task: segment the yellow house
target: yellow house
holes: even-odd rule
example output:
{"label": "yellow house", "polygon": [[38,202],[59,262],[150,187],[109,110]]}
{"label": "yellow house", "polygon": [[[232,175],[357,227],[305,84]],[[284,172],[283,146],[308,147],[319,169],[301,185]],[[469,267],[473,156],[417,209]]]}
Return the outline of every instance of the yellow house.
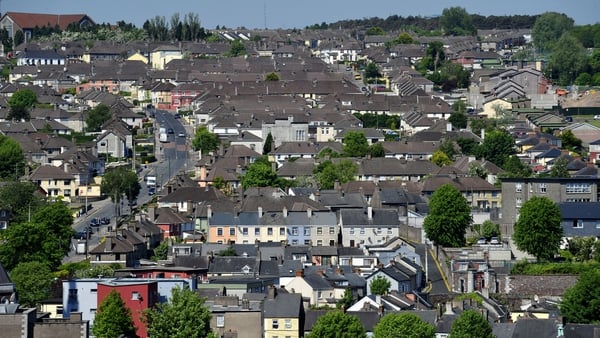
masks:
{"label": "yellow house", "polygon": [[281,338],[285,337],[294,338],[299,338],[304,336],[304,309],[302,303],[302,294],[284,293],[277,294],[275,287],[269,287],[267,299],[264,301],[263,322],[264,332],[263,337],[268,338]]}
{"label": "yellow house", "polygon": [[75,176],[70,173],[70,168],[68,163],[65,163],[62,167],[58,167],[50,165],[44,165],[34,170],[30,176],[30,180],[46,191],[47,197],[53,200],[61,199],[66,202],[71,202],[78,197],[78,189],[79,185],[75,178]]}
{"label": "yellow house", "polygon": [[138,52],[136,52],[127,58],[128,61],[140,61],[146,64],[150,63],[149,62],[149,58],[145,57],[145,56]]}
{"label": "yellow house", "polygon": [[183,54],[180,48],[176,46],[163,45],[158,47],[151,52],[150,59],[151,65],[153,69],[162,70],[166,67],[164,66],[170,62],[170,61],[183,58]]}
{"label": "yellow house", "polygon": [[496,98],[487,102],[483,104],[483,111],[477,115],[482,115],[488,118],[498,118],[498,112],[503,111],[512,112],[512,103],[505,99]]}

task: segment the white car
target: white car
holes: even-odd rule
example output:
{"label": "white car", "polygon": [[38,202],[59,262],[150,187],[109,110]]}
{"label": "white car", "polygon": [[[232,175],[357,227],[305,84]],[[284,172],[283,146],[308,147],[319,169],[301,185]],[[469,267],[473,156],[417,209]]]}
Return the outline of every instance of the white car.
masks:
{"label": "white car", "polygon": [[594,118],[594,120],[600,120],[600,115],[595,115]]}
{"label": "white car", "polygon": [[185,133],[183,132],[179,132],[178,135],[178,137],[185,137]]}

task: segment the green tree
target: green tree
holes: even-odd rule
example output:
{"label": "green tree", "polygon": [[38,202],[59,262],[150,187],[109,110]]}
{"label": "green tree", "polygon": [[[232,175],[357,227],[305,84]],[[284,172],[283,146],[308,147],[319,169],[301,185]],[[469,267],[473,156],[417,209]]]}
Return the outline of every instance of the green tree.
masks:
{"label": "green tree", "polygon": [[279,81],[280,78],[279,77],[276,72],[269,72],[265,77],[265,81]]}
{"label": "green tree", "polygon": [[149,336],[156,337],[186,338],[191,337],[217,337],[211,331],[210,324],[211,313],[204,303],[204,299],[192,290],[177,287],[172,290],[172,295],[168,302],[160,303],[155,307],[145,310],[143,314],[143,320],[146,322]]}
{"label": "green tree", "polygon": [[231,57],[235,57],[246,54],[246,48],[242,41],[238,40],[235,40],[230,43],[230,49],[227,55]]}
{"label": "green tree", "polygon": [[566,290],[560,306],[560,313],[565,316],[570,323],[589,324],[600,324],[600,269],[590,269],[580,275],[578,281],[574,286]]}
{"label": "green tree", "polygon": [[168,255],[169,248],[169,244],[168,241],[164,240],[158,246],[154,248],[154,255],[152,256],[152,260],[156,261],[161,260],[166,260]]}
{"label": "green tree", "polygon": [[348,309],[352,305],[354,301],[354,297],[352,293],[352,289],[348,287],[349,288],[346,288],[342,297],[338,303],[338,308],[340,308],[344,310]]}
{"label": "green tree", "polygon": [[579,74],[584,71],[587,64],[588,58],[586,50],[576,38],[566,32],[556,43],[552,52],[549,63],[546,67],[548,75],[554,79],[558,79],[558,83],[562,85],[568,85],[572,84]]}
{"label": "green tree", "polygon": [[570,177],[567,166],[569,162],[566,158],[562,157],[561,157],[556,160],[551,169],[548,175],[550,177],[562,178],[566,178]]}
{"label": "green tree", "polygon": [[563,233],[561,225],[561,212],[556,203],[546,197],[534,196],[523,204],[520,210],[519,218],[515,224],[513,238],[516,244],[519,249],[527,252],[536,257],[538,261],[551,259],[558,251]]}
{"label": "green tree", "polygon": [[201,126],[196,129],[194,137],[192,141],[192,146],[195,151],[201,150],[202,153],[205,154],[218,149],[220,141],[217,135],[209,131],[206,126]]}
{"label": "green tree", "polygon": [[[11,222],[15,223],[19,223],[27,221],[31,213],[35,211],[42,203],[41,198],[35,193],[39,190],[36,185],[29,181],[25,182],[13,181],[15,182],[6,182],[0,186],[0,208],[7,211],[11,216]],[[0,135],[0,140],[3,138]]]}
{"label": "green tree", "polygon": [[265,140],[265,142],[263,148],[263,155],[267,155],[268,154],[273,150],[274,142],[271,132],[269,132]]}
{"label": "green tree", "polygon": [[365,34],[368,35],[384,35],[387,33],[380,27],[374,26],[376,27],[371,27],[366,30]]}
{"label": "green tree", "polygon": [[468,138],[460,137],[462,138],[457,138],[455,141],[458,146],[459,146],[460,150],[461,153],[467,155],[472,155],[476,154],[479,145],[478,145],[477,141],[472,138]]}
{"label": "green tree", "polygon": [[467,201],[455,187],[449,184],[445,184],[436,190],[431,197],[429,207],[430,211],[424,222],[424,228],[428,238],[437,245],[452,247],[459,247],[465,244],[466,229],[470,226],[472,219],[470,212],[470,208]]}
{"label": "green tree", "polygon": [[452,160],[449,158],[447,154],[440,150],[436,150],[433,154],[431,158],[431,161],[438,166],[444,166],[452,164]]}
{"label": "green tree", "polygon": [[21,262],[10,273],[11,280],[15,283],[16,289],[19,295],[18,300],[22,307],[36,307],[41,301],[49,298],[51,294],[50,292],[52,284],[54,280],[54,275],[46,264],[41,262]]}
{"label": "green tree", "polygon": [[86,267],[79,269],[77,269],[74,273],[75,278],[98,278],[102,277],[107,278],[114,277],[115,271],[114,273],[114,268],[109,265],[97,264],[89,265]]}
{"label": "green tree", "polygon": [[23,31],[21,30],[17,30],[14,35],[14,45],[15,47],[20,45],[25,41],[25,37]]}
{"label": "green tree", "polygon": [[562,131],[559,137],[564,148],[575,152],[581,152],[582,148],[582,140],[576,137],[571,130],[566,130]]}
{"label": "green tree", "polygon": [[465,113],[459,112],[456,112],[452,113],[448,120],[452,125],[455,128],[460,129],[464,129],[467,127],[468,119],[467,115]]}
{"label": "green tree", "polygon": [[382,144],[380,143],[376,143],[369,146],[367,153],[373,157],[373,158],[378,157],[385,157],[385,150]]}
{"label": "green tree", "polygon": [[344,156],[351,157],[362,157],[366,155],[368,150],[369,145],[365,136],[363,132],[355,131],[349,131],[344,135],[343,142],[343,148]]}
{"label": "green tree", "polygon": [[484,237],[488,239],[492,237],[496,237],[500,236],[500,232],[499,225],[495,223],[490,220],[487,220],[482,223],[481,228],[481,235]]}
{"label": "green tree", "polygon": [[318,184],[321,189],[332,189],[334,186],[336,181],[342,184],[353,180],[357,172],[357,168],[356,164],[349,160],[342,160],[334,164],[331,160],[326,160],[319,164],[314,170],[315,178]]}
{"label": "green tree", "polygon": [[509,157],[502,167],[505,171],[502,177],[530,177],[532,174],[532,169],[526,164],[522,161],[516,156],[514,155]]}
{"label": "green tree", "polygon": [[430,338],[434,338],[436,333],[436,328],[432,325],[424,321],[416,315],[411,313],[389,313],[382,317],[373,329],[374,338],[386,338],[407,337]]}
{"label": "green tree", "polygon": [[492,326],[482,315],[482,314],[475,310],[467,310],[462,312],[459,316],[453,323],[450,331],[449,338],[470,338],[474,337],[483,338],[491,338],[495,337],[492,333]]}
{"label": "green tree", "polygon": [[52,270],[56,269],[60,265],[63,258],[70,250],[70,241],[74,233],[72,227],[73,220],[70,212],[66,206],[60,202],[55,202],[41,208],[34,213],[30,222],[11,224],[2,234],[4,242],[0,247],[0,260],[6,269],[10,270],[20,263],[27,262],[41,262],[46,264]]}
{"label": "green tree", "polygon": [[24,171],[25,165],[25,157],[20,144],[16,141],[8,136],[0,135],[0,178],[6,180],[17,180],[17,178],[21,176]]}
{"label": "green tree", "polygon": [[101,103],[92,109],[87,113],[86,119],[86,123],[87,131],[95,132],[100,131],[103,124],[109,120],[112,116],[110,109],[110,107],[105,104]]}
{"label": "green tree", "polygon": [[264,156],[255,160],[255,162],[249,165],[246,169],[245,173],[240,178],[243,188],[245,189],[249,187],[261,187],[276,186],[279,181],[276,173],[273,169],[271,164],[267,158]]}
{"label": "green tree", "polygon": [[381,76],[379,70],[378,66],[374,63],[373,62],[369,62],[366,66],[364,72],[365,70],[365,77],[368,78],[377,78]]}
{"label": "green tree", "polygon": [[358,317],[356,317],[338,310],[330,311],[320,317],[312,328],[311,334],[306,335],[306,338],[365,338],[366,336],[365,330],[362,325]]}
{"label": "green tree", "polygon": [[490,161],[498,166],[503,167],[508,158],[512,155],[516,154],[515,143],[514,139],[506,130],[496,130],[486,133],[484,141],[479,148],[478,157]]}
{"label": "green tree", "polygon": [[30,120],[30,109],[34,106],[37,101],[37,94],[31,89],[26,88],[17,90],[8,100],[8,105],[10,109],[6,119],[21,121],[20,120]]}
{"label": "green tree", "polygon": [[568,248],[569,252],[573,255],[574,260],[578,262],[586,262],[594,259],[594,256],[600,255],[600,252],[597,252],[595,247],[597,240],[595,237],[574,237],[568,241]]}
{"label": "green tree", "polygon": [[448,157],[451,161],[457,154],[458,153],[454,141],[449,139],[446,139],[441,142],[439,147],[438,149],[448,156]]}
{"label": "green tree", "polygon": [[461,7],[452,7],[443,9],[442,14],[440,18],[440,25],[446,36],[447,35],[475,35],[477,31],[474,25],[471,17],[465,9]]}
{"label": "green tree", "polygon": [[100,338],[116,338],[124,335],[127,337],[135,337],[135,329],[130,308],[126,307],[124,302],[120,295],[116,290],[112,290],[101,302],[97,310],[92,330],[94,335]]}
{"label": "green tree", "polygon": [[545,12],[538,17],[535,22],[532,31],[533,44],[541,51],[552,51],[555,44],[565,32],[570,31],[573,27],[575,21],[563,13],[551,12]]}
{"label": "green tree", "polygon": [[479,177],[483,179],[487,179],[488,173],[484,166],[479,162],[470,162],[468,168],[468,175],[472,177]]}
{"label": "green tree", "polygon": [[107,171],[104,176],[100,186],[102,194],[109,196],[114,204],[116,216],[120,216],[120,205],[124,195],[130,203],[135,200],[139,194],[141,187],[136,173],[125,167],[121,166]]}
{"label": "green tree", "polygon": [[383,295],[387,294],[391,286],[391,282],[386,278],[382,276],[377,276],[371,281],[369,285],[371,293],[372,294],[379,295]]}

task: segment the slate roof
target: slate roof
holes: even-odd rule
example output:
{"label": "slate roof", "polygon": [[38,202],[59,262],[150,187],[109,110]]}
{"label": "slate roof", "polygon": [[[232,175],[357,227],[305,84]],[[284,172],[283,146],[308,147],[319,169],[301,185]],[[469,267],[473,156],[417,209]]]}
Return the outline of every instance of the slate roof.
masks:
{"label": "slate roof", "polygon": [[564,202],[558,204],[561,211],[562,219],[565,220],[583,219],[586,220],[596,220],[600,219],[600,202]]}
{"label": "slate roof", "polygon": [[456,188],[461,192],[486,191],[493,191],[500,192],[501,188],[495,186],[480,177],[466,177],[436,176],[426,178],[423,184],[422,192],[426,194],[431,194],[440,187],[445,184],[450,184]]}
{"label": "slate roof", "polygon": [[400,223],[398,211],[394,209],[378,209],[374,208],[372,211],[372,218],[369,219],[367,209],[344,209],[340,210],[340,218],[344,227],[361,226],[368,227],[391,226],[396,226]]}
{"label": "slate roof", "polygon": [[238,274],[243,273],[242,269],[246,266],[250,267],[249,274],[251,275],[259,273],[258,269],[259,267],[256,258],[252,257],[228,256],[214,256],[213,260],[210,265],[209,269],[209,273],[213,274],[226,273],[224,274],[231,273]]}
{"label": "slate roof", "polygon": [[263,318],[298,318],[301,316],[302,308],[302,295],[294,293],[284,293],[279,291],[273,300],[268,298],[264,300],[263,307]]}
{"label": "slate roof", "polygon": [[69,24],[82,22],[81,21],[86,18],[90,18],[85,14],[44,14],[30,13],[10,12],[6,12],[4,16],[9,16],[19,27],[32,29],[30,28],[50,26],[50,27],[59,26],[61,30],[65,30]]}
{"label": "slate roof", "polygon": [[33,181],[52,179],[56,179],[60,180],[65,179],[74,179],[73,175],[58,167],[50,165],[42,165],[33,171],[30,176],[29,179]]}

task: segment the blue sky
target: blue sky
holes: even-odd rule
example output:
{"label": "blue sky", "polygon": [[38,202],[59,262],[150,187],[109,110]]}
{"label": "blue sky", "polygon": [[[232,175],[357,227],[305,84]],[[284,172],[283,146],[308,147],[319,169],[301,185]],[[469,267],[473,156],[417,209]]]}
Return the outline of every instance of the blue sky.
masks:
{"label": "blue sky", "polygon": [[464,0],[460,1],[434,0],[409,1],[403,0],[368,1],[348,0],[341,1],[325,0],[265,0],[261,1],[245,0],[218,1],[212,0],[199,1],[189,0],[0,0],[0,9],[2,13],[9,11],[22,12],[64,14],[87,14],[98,23],[106,22],[111,23],[121,20],[132,23],[140,28],[144,21],[157,15],[165,17],[168,21],[172,14],[177,12],[183,15],[190,12],[199,14],[201,26],[213,30],[217,25],[232,28],[242,27],[251,28],[265,28],[265,21],[267,28],[303,28],[312,24],[324,22],[329,23],[344,19],[357,19],[373,17],[385,18],[391,15],[408,16],[439,16],[444,8],[455,6],[463,7],[470,13],[489,15],[539,14],[548,11],[562,12],[574,19],[577,24],[591,24],[600,22],[598,11],[598,0]]}

